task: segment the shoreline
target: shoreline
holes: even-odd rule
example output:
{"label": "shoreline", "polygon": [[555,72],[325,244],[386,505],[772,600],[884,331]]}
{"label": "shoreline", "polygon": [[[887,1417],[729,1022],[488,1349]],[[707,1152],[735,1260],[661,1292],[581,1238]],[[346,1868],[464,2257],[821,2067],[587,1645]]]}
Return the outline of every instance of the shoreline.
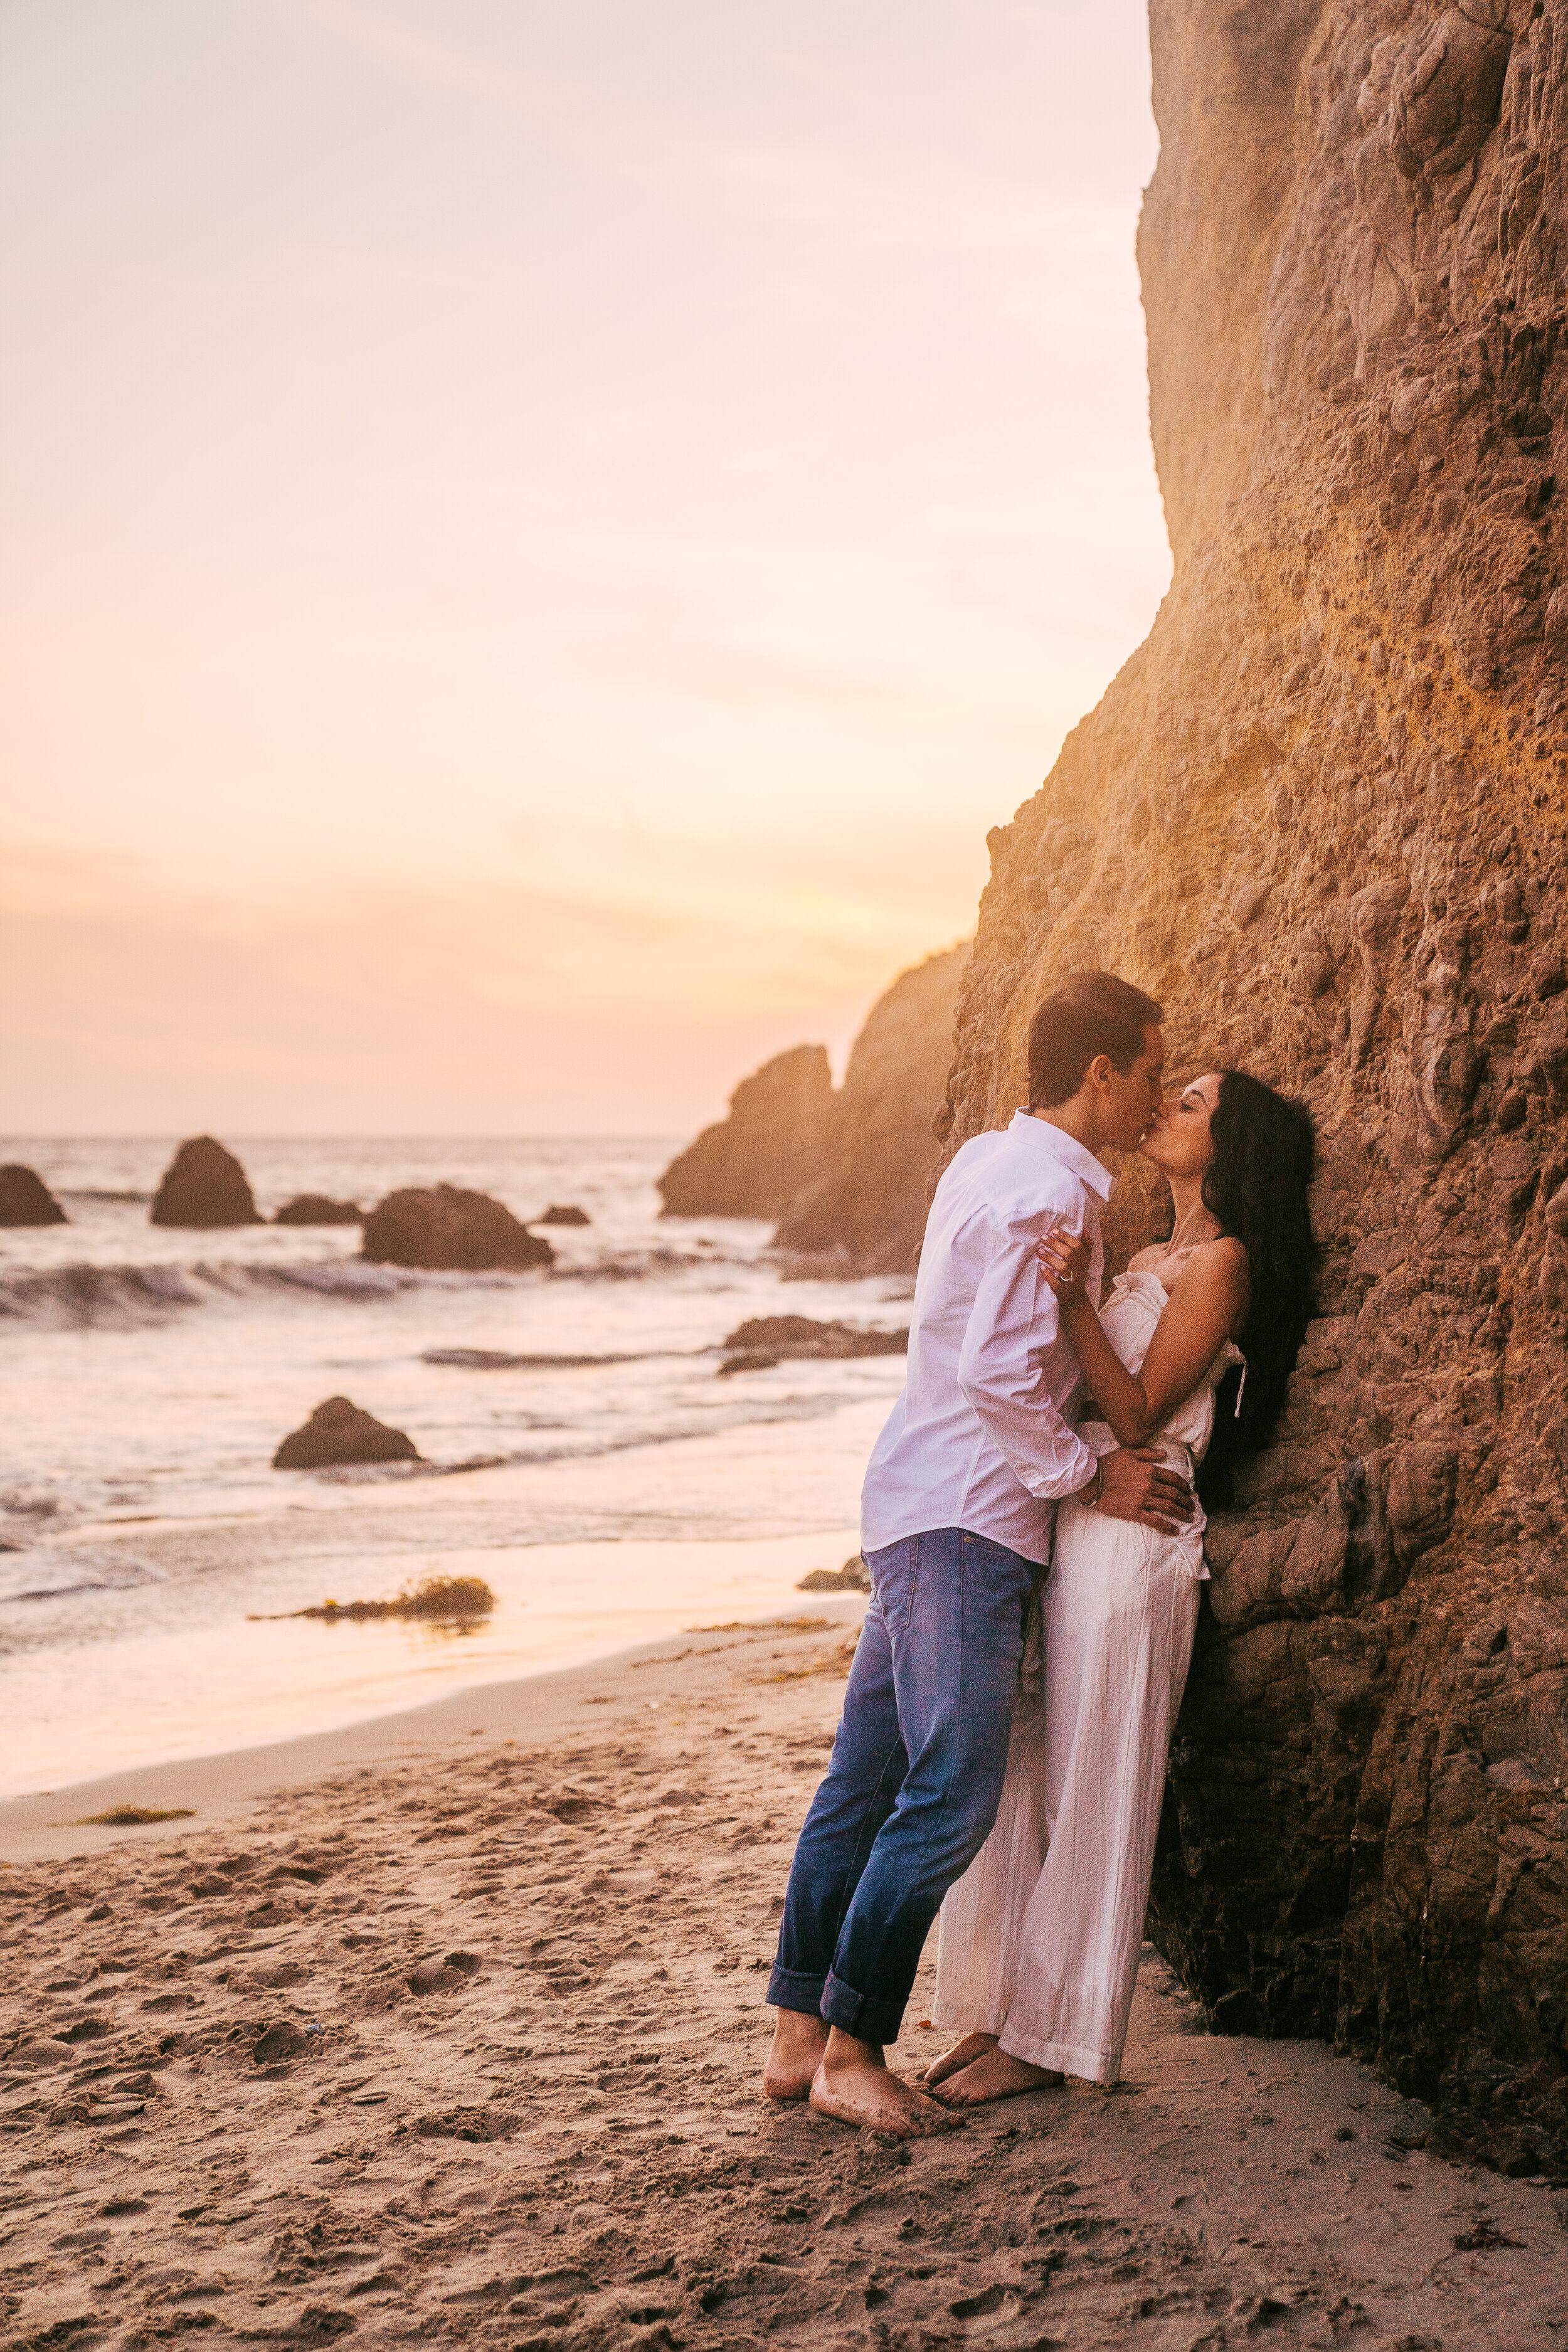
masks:
{"label": "shoreline", "polygon": [[[284,1790],[323,1781],[341,1771],[363,1775],[415,1749],[464,1745],[474,1738],[510,1741],[553,1737],[581,1721],[579,1709],[603,1706],[600,1727],[684,1700],[698,1705],[724,1670],[720,1661],[767,1641],[776,1645],[810,1637],[781,1631],[777,1614],[736,1619],[732,1632],[694,1628],[532,1674],[468,1683],[419,1704],[285,1738],[121,1768],[43,1790],[0,1797],[0,1870],[24,1860],[94,1854],[122,1841],[155,1843],[237,1819]],[[863,1615],[864,1594],[795,1593],[791,1617],[816,1622],[842,1637]],[[192,1809],[192,1819],[111,1827],[60,1818],[62,1806],[80,1806],[84,1814],[124,1805]],[[698,1653],[691,1639],[707,1633],[712,1646]]]}
{"label": "shoreline", "polygon": [[[209,2343],[447,2340],[519,2352],[886,2346],[905,2352],[978,2339],[1010,2352],[1094,2343],[1169,2352],[1272,2341],[1546,2352],[1568,2324],[1560,2195],[1426,2157],[1420,2107],[1321,2044],[1215,2038],[1147,1948],[1119,2089],[1045,2091],[975,2112],[938,2138],[890,2145],[759,2096],[767,1969],[794,1837],[832,1739],[859,1596],[826,1597],[812,1632],[760,1627],[506,1685],[325,1742],[326,1755],[237,1750],[195,1821],[64,1838],[0,1869],[0,2178],[6,2341],[118,2352],[200,2329]],[[930,1945],[894,2063],[908,2074],[934,2053]]]}
{"label": "shoreline", "polygon": [[242,1619],[232,1613],[79,1644],[43,1644],[0,1661],[0,1709],[31,1728],[0,1773],[0,1811],[22,1799],[224,1755],[231,1728],[238,1749],[351,1736],[354,1729],[502,1683],[534,1680],[675,1637],[690,1624],[802,1613],[823,1596],[798,1592],[799,1579],[815,1569],[837,1568],[859,1540],[850,1526],[763,1536],[626,1534],[582,1541],[498,1542],[497,1508],[487,1504],[484,1514],[401,1517],[395,1547],[359,1514],[336,1521],[322,1542],[322,1520],[312,1514],[257,1528],[202,1520],[128,1539],[163,1565],[226,1549],[229,1560],[270,1546],[275,1562],[290,1547],[286,1605],[312,1606],[331,1592],[347,1599],[435,1573],[481,1577],[494,1591],[494,1610],[460,1626],[419,1621],[327,1622],[289,1615]]}

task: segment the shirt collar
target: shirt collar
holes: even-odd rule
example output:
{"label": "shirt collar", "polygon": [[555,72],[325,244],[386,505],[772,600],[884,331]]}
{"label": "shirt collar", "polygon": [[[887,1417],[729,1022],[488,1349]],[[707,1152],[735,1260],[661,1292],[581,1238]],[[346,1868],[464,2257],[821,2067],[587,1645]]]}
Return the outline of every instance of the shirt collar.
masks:
{"label": "shirt collar", "polygon": [[1011,1124],[1011,1132],[1024,1140],[1027,1148],[1040,1150],[1068,1169],[1102,1201],[1110,1200],[1116,1181],[1100,1160],[1065,1130],[1025,1109],[1018,1109]]}

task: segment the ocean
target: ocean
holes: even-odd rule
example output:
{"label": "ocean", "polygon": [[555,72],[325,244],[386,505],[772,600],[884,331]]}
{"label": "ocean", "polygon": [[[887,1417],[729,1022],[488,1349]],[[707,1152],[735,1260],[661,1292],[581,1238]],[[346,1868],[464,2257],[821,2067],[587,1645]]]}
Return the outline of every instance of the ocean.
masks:
{"label": "ocean", "polygon": [[[720,1378],[721,1341],[745,1318],[787,1311],[889,1328],[904,1323],[912,1281],[782,1281],[761,1223],[660,1219],[654,1179],[679,1145],[670,1139],[236,1139],[263,1216],[305,1190],[371,1204],[395,1186],[447,1181],[491,1193],[526,1220],[555,1202],[580,1205],[589,1225],[546,1228],[557,1263],[531,1275],[415,1272],[364,1264],[357,1227],[174,1231],[151,1225],[148,1207],[174,1139],[11,1139],[0,1155],[35,1167],[68,1212],[67,1226],[0,1230],[0,1794],[52,1788],[125,1766],[241,1747],[367,1718],[480,1681],[571,1664],[711,1619],[810,1610],[797,1579],[852,1550],[863,1462],[903,1378],[902,1356],[806,1362]],[[340,1393],[410,1434],[421,1463],[283,1474],[269,1467],[274,1448],[327,1396]],[[472,1626],[286,1619],[325,1600],[383,1599],[426,1574],[480,1574],[498,1595],[490,1617]]]}

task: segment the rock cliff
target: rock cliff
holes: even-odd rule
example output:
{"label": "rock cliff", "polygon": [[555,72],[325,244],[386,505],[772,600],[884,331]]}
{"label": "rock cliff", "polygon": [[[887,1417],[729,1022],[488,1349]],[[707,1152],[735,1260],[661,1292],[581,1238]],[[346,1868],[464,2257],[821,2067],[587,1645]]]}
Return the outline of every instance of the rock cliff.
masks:
{"label": "rock cliff", "polygon": [[778,1216],[796,1192],[818,1174],[832,1091],[830,1066],[825,1046],[799,1045],[773,1058],[734,1089],[726,1118],[708,1128],[667,1168],[658,1181],[665,1215],[721,1215],[762,1218]]}
{"label": "rock cliff", "polygon": [[954,1012],[969,950],[966,943],[928,959],[900,975],[873,1007],[853,1047],[842,1088],[834,1096],[823,1139],[821,1172],[791,1201],[773,1239],[780,1247],[808,1253],[845,1248],[866,1272],[909,1272],[924,1223],[927,1179],[933,1155],[930,1117],[942,1097],[952,1057]]}
{"label": "rock cliff", "polygon": [[[1513,2169],[1568,2172],[1568,925],[1562,911],[1568,775],[1568,0],[1468,0],[1464,8],[1363,0],[1153,0],[1152,26],[1161,158],[1141,226],[1153,435],[1177,568],[1153,631],[1070,739],[1041,792],[996,833],[940,1134],[950,1150],[1020,1100],[1026,1020],[1053,979],[1088,962],[1116,968],[1164,1000],[1173,1075],[1238,1062],[1309,1099],[1321,1126],[1321,1305],[1275,1439],[1212,1536],[1216,1575],[1174,1753],[1151,1920],[1158,1943],[1219,2025],[1331,2036],[1440,2106],[1442,2143]],[[1135,1163],[1112,1226],[1124,1250],[1157,1205]]]}

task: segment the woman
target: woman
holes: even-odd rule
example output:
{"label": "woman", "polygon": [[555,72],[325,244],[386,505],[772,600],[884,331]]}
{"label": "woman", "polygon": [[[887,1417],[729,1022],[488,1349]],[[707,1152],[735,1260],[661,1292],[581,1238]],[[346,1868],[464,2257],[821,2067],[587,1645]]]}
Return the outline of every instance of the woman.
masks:
{"label": "woman", "polygon": [[[1076,1499],[1061,1505],[1043,1612],[1044,1665],[1026,1656],[1001,1809],[987,1845],[942,1905],[934,2021],[963,2036],[922,2078],[948,2105],[970,2105],[1059,2083],[1066,2073],[1103,2084],[1117,2081],[1138,1965],[1171,1733],[1190,1661],[1202,1580],[1204,1513],[1165,1532],[1103,1517]],[[1236,1455],[1262,1444],[1277,1413],[1310,1317],[1315,1254],[1308,1206],[1315,1143],[1308,1112],[1243,1071],[1206,1075],[1162,1108],[1140,1150],[1169,1180],[1175,1214],[1171,1238],[1138,1253],[1099,1316],[1084,1290],[1089,1252],[1068,1234],[1047,1237],[1037,1255],[1089,1391],[1079,1433],[1097,1454],[1153,1444],[1189,1477],[1209,1454],[1200,1489],[1213,1501],[1226,1500]],[[1215,1389],[1237,1367],[1235,1402],[1215,1425]]]}

